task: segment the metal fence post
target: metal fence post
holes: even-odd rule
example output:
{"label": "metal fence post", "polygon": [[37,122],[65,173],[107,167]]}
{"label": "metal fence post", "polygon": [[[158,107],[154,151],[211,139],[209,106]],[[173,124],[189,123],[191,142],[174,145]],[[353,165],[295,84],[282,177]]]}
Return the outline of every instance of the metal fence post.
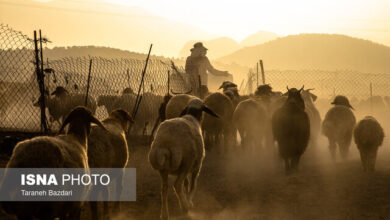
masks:
{"label": "metal fence post", "polygon": [[92,59],[90,59],[89,68],[88,76],[87,85],[85,100],[85,106],[88,107],[88,97],[90,85],[91,72],[92,68]]}
{"label": "metal fence post", "polygon": [[[34,31],[34,44],[35,50],[34,48],[36,70],[37,80],[40,92],[40,97],[41,123],[41,132],[45,133],[46,135],[48,132],[48,128],[46,123],[45,106],[45,94],[44,83],[43,68],[42,70],[40,66],[39,51],[38,44],[37,33],[38,32]],[[40,47],[41,53],[41,57],[42,55],[42,40],[40,35],[40,41],[41,49]],[[40,34],[41,36],[41,31]]]}
{"label": "metal fence post", "polygon": [[260,64],[262,76],[262,82],[264,86],[265,84],[265,75],[264,71],[263,62],[264,61],[260,60]]}

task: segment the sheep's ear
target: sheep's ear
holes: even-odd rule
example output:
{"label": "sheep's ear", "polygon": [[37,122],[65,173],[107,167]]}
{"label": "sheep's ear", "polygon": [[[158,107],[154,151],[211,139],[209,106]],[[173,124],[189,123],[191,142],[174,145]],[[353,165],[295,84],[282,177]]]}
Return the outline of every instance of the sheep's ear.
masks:
{"label": "sheep's ear", "polygon": [[96,124],[97,125],[103,129],[107,131],[107,130],[103,124],[96,118],[94,116],[90,115],[90,122]]}
{"label": "sheep's ear", "polygon": [[180,115],[180,117],[185,115],[187,113],[188,109],[188,107],[185,107],[182,111]]}
{"label": "sheep's ear", "polygon": [[217,118],[219,118],[219,116],[210,109],[208,107],[204,106],[202,108],[203,111]]}
{"label": "sheep's ear", "polygon": [[312,99],[314,103],[317,99],[317,96],[311,93],[309,93],[312,98]]}
{"label": "sheep's ear", "polygon": [[134,123],[134,121],[132,117],[126,110],[122,109],[116,109],[118,110],[114,110],[112,113],[116,112],[119,113],[122,118],[130,122],[130,123]]}
{"label": "sheep's ear", "polygon": [[66,126],[66,125],[70,123],[72,119],[73,118],[69,117],[71,115],[68,115],[68,116],[64,121],[62,124],[62,125],[59,131],[58,130],[58,134],[59,134],[63,133],[64,129]]}

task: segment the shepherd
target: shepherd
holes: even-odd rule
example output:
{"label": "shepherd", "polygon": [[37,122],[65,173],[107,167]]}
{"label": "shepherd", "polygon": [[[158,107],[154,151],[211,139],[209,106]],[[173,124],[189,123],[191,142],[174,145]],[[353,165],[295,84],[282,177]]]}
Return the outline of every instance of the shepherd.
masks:
{"label": "shepherd", "polygon": [[199,96],[202,100],[208,92],[208,77],[207,72],[208,72],[216,76],[220,76],[227,77],[232,76],[226,71],[221,71],[214,68],[211,64],[206,54],[208,49],[200,42],[196,42],[191,50],[191,55],[187,57],[185,68],[186,72],[190,74],[193,85],[198,85],[200,77],[200,86],[196,86],[197,90],[195,90]]}

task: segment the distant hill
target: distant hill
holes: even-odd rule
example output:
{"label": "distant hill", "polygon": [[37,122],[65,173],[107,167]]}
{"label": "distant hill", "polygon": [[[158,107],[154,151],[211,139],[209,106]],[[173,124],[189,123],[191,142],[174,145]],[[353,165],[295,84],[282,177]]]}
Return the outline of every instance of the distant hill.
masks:
{"label": "distant hill", "polygon": [[[55,47],[50,49],[46,47],[44,51],[44,56],[52,60],[59,59],[66,57],[75,57],[92,56],[101,57],[109,59],[119,59],[123,58],[132,59],[139,59],[143,60],[146,59],[147,54],[140,53],[108,47],[90,46],[73,46],[69,47]],[[167,59],[165,57],[157,56],[150,56],[153,58]]]}
{"label": "distant hill", "polygon": [[202,42],[205,46],[205,47],[209,49],[208,54],[209,59],[216,59],[234,52],[239,49],[244,47],[257,45],[277,38],[278,36],[277,34],[270,32],[260,31],[256,33],[249,36],[239,43],[231,38],[226,37],[222,37],[210,40],[193,40],[186,42],[180,51],[178,57],[186,57],[190,54],[190,50],[193,46],[194,43],[198,42]]}
{"label": "distant hill", "polygon": [[218,38],[210,40],[205,41],[201,40],[196,40],[188,41],[188,42],[184,44],[183,48],[181,49],[179,53],[179,57],[186,57],[190,54],[190,50],[196,42],[201,42],[203,43],[205,47],[209,49],[208,56],[211,59],[213,59],[221,57],[226,55],[232,53],[240,48],[238,43],[232,39],[227,37],[220,37],[222,38]]}
{"label": "distant hill", "polygon": [[343,35],[317,34],[302,34],[298,35],[292,35],[284,37],[259,45],[241,49],[227,56],[218,59],[218,61],[226,64],[233,63],[246,66],[254,66],[256,62],[260,59],[264,61],[266,69],[294,69],[313,68],[326,70],[343,69],[357,70],[361,72],[382,73],[390,73],[390,47],[379,44],[369,41],[355,38]]}
{"label": "distant hill", "polygon": [[260,44],[262,44],[275,39],[279,37],[280,36],[276,34],[271,32],[264,31],[260,31],[251,35],[250,35],[246,38],[240,42],[240,47],[244,47],[253,46]]}

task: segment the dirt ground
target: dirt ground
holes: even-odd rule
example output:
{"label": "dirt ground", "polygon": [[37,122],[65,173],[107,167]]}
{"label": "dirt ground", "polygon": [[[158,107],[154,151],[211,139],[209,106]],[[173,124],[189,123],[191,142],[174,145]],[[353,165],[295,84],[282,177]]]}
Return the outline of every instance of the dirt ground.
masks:
{"label": "dirt ground", "polygon": [[[277,149],[257,149],[253,151],[246,151],[239,148],[222,155],[212,151],[207,153],[199,179],[197,191],[194,198],[194,208],[190,211],[188,219],[209,219],[214,220],[249,219],[390,219],[390,144],[387,138],[379,150],[377,161],[377,171],[373,173],[364,173],[361,168],[360,160],[356,146],[352,144],[349,157],[345,162],[338,158],[335,162],[331,159],[326,138],[321,138],[316,146],[309,146],[301,161],[298,173],[288,176],[284,175],[284,167],[277,154]],[[116,220],[127,219],[159,219],[160,211],[160,178],[157,172],[152,169],[146,157],[150,147],[145,143],[134,143],[130,142],[130,158],[128,167],[133,167],[137,169],[137,201],[123,203],[121,213],[112,218]],[[172,189],[170,188],[168,201],[171,219],[182,219],[178,202]],[[88,208],[84,208],[83,218],[88,219]],[[11,219],[4,216],[0,219]],[[175,177],[170,177],[171,183]]]}
{"label": "dirt ground", "polygon": [[[379,151],[377,163],[377,172],[369,174],[364,173],[361,168],[358,152],[355,145],[351,146],[350,156],[347,161],[331,160],[325,139],[321,139],[318,146],[310,146],[303,156],[298,173],[288,176],[284,174],[283,164],[277,156],[277,151],[270,149],[257,150],[252,152],[246,152],[239,149],[224,155],[213,152],[207,153],[199,179],[198,189],[194,199],[194,208],[189,215],[190,219],[212,219],[216,220],[241,219],[390,219],[390,154],[389,143],[386,141]],[[160,212],[160,179],[158,173],[151,169],[147,161],[148,146],[133,146],[129,166],[137,168],[137,201],[124,204],[123,212],[114,219],[158,219]],[[173,190],[169,192],[169,209],[172,219],[180,219],[180,209]]]}

